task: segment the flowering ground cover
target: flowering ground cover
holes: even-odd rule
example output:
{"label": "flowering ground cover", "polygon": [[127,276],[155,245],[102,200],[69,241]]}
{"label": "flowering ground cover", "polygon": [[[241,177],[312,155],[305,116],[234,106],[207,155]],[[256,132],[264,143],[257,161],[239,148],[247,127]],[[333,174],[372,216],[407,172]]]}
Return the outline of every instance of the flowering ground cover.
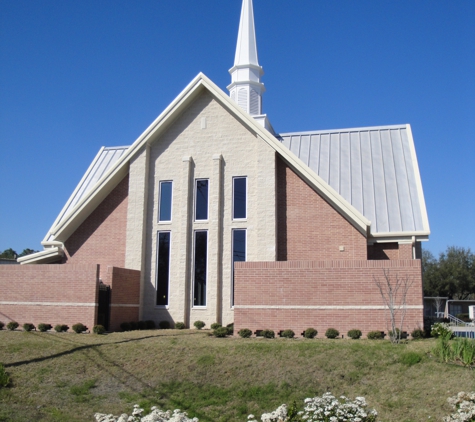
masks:
{"label": "flowering ground cover", "polygon": [[453,411],[446,399],[462,391],[473,391],[473,371],[459,366],[440,363],[430,353],[434,346],[434,340],[413,341],[395,346],[384,340],[273,339],[213,338],[205,330],[150,330],[103,335],[45,332],[13,332],[2,330],[0,334],[0,358],[10,379],[10,386],[0,389],[0,421],[93,421],[95,413],[130,414],[136,403],[148,413],[153,405],[165,410],[179,409],[202,422],[246,421],[249,414],[258,415],[273,411],[283,404],[302,403],[305,398],[320,396],[330,390],[335,396],[364,397],[369,407],[378,411],[378,420],[403,422],[441,419]]}

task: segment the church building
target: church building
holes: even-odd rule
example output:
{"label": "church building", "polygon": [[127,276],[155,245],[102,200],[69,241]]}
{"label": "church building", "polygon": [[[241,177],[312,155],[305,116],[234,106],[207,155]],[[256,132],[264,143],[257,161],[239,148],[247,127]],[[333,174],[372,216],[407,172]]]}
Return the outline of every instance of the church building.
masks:
{"label": "church building", "polygon": [[[201,72],[129,147],[102,147],[44,238],[43,251],[17,259],[23,265],[0,268],[0,319],[16,319],[25,322],[106,324],[110,330],[118,330],[122,322],[145,320],[181,322],[192,328],[195,321],[226,324],[234,322],[235,332],[242,328],[283,330],[292,329],[297,333],[312,326],[322,333],[331,326],[344,334],[351,329],[388,331],[387,312],[376,281],[407,282],[404,328],[409,332],[423,325],[423,301],[421,267],[421,242],[428,240],[430,231],[412,133],[409,124],[285,133],[276,133],[261,106],[265,89],[257,53],[252,0],[243,0],[235,57],[227,94]],[[20,280],[25,292],[16,296],[3,285],[13,278]]]}

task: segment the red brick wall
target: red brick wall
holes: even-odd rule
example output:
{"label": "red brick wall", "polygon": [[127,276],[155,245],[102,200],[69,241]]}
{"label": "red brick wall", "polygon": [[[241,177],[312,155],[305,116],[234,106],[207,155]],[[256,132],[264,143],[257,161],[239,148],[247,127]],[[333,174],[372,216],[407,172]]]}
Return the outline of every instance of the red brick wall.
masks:
{"label": "red brick wall", "polygon": [[368,245],[368,260],[394,260],[409,259],[413,259],[413,249],[412,244],[399,244],[396,242],[389,243],[377,243],[372,245]]}
{"label": "red brick wall", "polygon": [[122,268],[112,267],[107,268],[107,278],[104,282],[111,287],[111,297],[110,322],[109,331],[116,331],[120,330],[120,323],[125,322],[138,321],[139,317],[140,289],[140,271]]}
{"label": "red brick wall", "polygon": [[[65,243],[65,263],[75,263],[99,264],[104,271],[109,266],[124,267],[125,263],[125,251],[129,176],[127,175],[93,212],[89,216],[68,239]],[[106,277],[102,273],[100,277]]]}
{"label": "red brick wall", "polygon": [[50,323],[53,327],[57,324],[66,324],[70,327],[74,324],[80,322],[86,325],[91,330],[96,320],[98,296],[98,277],[99,269],[97,265],[52,265],[4,266],[0,266],[0,320],[6,323],[13,320],[19,322],[20,326],[27,322],[37,325],[41,323]]}
{"label": "red brick wall", "polygon": [[[366,238],[296,174],[279,156],[276,161],[277,185],[277,261],[343,259],[367,259],[367,249]],[[339,246],[345,246],[345,251],[340,253]]]}
{"label": "red brick wall", "polygon": [[322,337],[328,327],[339,329],[340,333],[346,335],[347,331],[354,328],[360,329],[365,335],[370,330],[388,331],[387,311],[379,309],[383,304],[381,296],[373,278],[384,280],[383,270],[388,271],[393,281],[397,275],[401,278],[408,276],[413,282],[407,297],[407,305],[417,309],[407,309],[404,330],[409,332],[418,327],[423,327],[423,303],[421,265],[420,260],[366,261],[334,261],[243,262],[235,263],[235,329],[248,328],[252,330],[269,328],[275,331],[291,329],[300,334],[306,328],[315,327]]}

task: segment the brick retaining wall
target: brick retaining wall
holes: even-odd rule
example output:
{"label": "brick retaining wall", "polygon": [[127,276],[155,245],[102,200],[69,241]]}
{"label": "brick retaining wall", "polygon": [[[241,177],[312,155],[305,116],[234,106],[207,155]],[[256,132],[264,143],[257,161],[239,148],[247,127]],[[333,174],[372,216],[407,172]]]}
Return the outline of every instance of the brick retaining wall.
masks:
{"label": "brick retaining wall", "polygon": [[58,324],[66,324],[70,327],[74,324],[80,322],[92,329],[96,320],[98,296],[98,284],[99,266],[90,264],[73,264],[69,265],[47,264],[43,265],[7,266],[0,266],[0,320],[6,323],[13,320],[18,322],[20,326],[27,322],[37,325],[41,323]]}
{"label": "brick retaining wall", "polygon": [[407,312],[403,329],[409,332],[418,327],[423,327],[423,300],[421,270],[420,260],[364,261],[346,260],[344,261],[292,261],[270,262],[240,262],[235,264],[235,329],[248,328],[252,330],[269,328],[277,331],[290,328],[299,334],[308,327],[315,327],[322,337],[328,327],[339,329],[340,333],[346,335],[347,331],[354,328],[360,329],[365,335],[370,330],[388,331],[387,311],[383,307],[382,299],[373,278],[385,279],[383,270],[389,271],[391,277],[408,277],[413,283],[407,296]]}

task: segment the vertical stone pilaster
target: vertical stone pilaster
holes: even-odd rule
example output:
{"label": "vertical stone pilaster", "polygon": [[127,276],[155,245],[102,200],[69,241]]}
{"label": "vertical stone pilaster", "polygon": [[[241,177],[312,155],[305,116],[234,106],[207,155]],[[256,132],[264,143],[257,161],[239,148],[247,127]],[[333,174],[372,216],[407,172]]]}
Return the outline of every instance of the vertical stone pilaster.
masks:
{"label": "vertical stone pilaster", "polygon": [[178,296],[181,297],[183,313],[183,320],[188,327],[190,323],[190,310],[191,304],[190,300],[191,294],[191,282],[192,224],[193,190],[193,161],[192,157],[183,157],[182,162],[180,191],[182,192],[183,203],[180,203],[180,223],[178,244],[182,248],[179,252],[179,264],[180,272],[178,282]]}
{"label": "vertical stone pilaster", "polygon": [[[210,293],[210,298],[209,308],[215,305],[216,313],[215,321],[222,324],[222,256],[223,234],[223,180],[222,163],[223,159],[221,154],[214,154],[213,159],[212,180],[210,196],[210,216],[209,239],[209,280],[210,284],[208,290]],[[216,303],[214,305],[211,301]]]}
{"label": "vertical stone pilaster", "polygon": [[126,245],[125,268],[141,270],[140,283],[140,305],[139,318],[142,318],[143,313],[146,255],[146,241],[148,202],[149,159],[150,153],[150,148],[148,144],[131,160],[129,172],[129,198],[127,214]]}

